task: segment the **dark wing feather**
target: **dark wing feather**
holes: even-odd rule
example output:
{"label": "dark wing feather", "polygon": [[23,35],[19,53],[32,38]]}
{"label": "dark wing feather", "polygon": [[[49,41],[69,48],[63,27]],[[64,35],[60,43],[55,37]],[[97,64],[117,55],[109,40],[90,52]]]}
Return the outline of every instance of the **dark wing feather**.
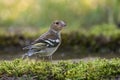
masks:
{"label": "dark wing feather", "polygon": [[33,42],[28,46],[27,46],[22,49],[32,49],[37,48],[41,49],[47,47],[46,45],[47,45],[44,41],[44,36],[46,35],[41,35],[40,37]]}
{"label": "dark wing feather", "polygon": [[59,39],[57,35],[53,34],[49,34],[48,32],[42,35],[37,39],[33,42],[32,41],[31,45],[24,48],[22,49],[32,49],[37,48],[35,49],[39,48],[38,49],[49,47],[55,47],[60,43],[55,41],[57,39]]}
{"label": "dark wing feather", "polygon": [[34,41],[30,44],[42,43],[40,42],[44,43],[44,41],[47,37],[48,36],[48,32],[42,35]]}
{"label": "dark wing feather", "polygon": [[40,43],[33,44],[25,47],[22,49],[43,49],[47,47],[47,44],[45,43],[40,42]]}

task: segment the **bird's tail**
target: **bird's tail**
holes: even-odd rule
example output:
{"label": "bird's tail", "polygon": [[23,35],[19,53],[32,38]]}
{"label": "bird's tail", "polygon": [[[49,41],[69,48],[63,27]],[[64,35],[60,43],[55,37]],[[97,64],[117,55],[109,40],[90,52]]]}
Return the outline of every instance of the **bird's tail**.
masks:
{"label": "bird's tail", "polygon": [[29,57],[33,55],[34,54],[34,50],[29,50],[28,52],[23,55],[22,54],[22,59],[26,59],[24,58]]}

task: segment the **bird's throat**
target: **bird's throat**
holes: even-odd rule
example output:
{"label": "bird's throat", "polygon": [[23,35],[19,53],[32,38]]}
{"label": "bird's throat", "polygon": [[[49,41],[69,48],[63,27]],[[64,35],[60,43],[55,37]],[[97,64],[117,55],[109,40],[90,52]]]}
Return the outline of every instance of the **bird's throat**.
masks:
{"label": "bird's throat", "polygon": [[57,34],[61,31],[57,31],[53,29],[50,29],[49,31]]}

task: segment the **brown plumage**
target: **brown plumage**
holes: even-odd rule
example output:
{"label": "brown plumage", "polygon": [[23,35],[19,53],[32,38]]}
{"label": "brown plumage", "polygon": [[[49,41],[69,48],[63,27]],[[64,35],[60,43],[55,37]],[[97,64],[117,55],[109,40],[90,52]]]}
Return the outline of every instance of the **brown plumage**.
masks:
{"label": "brown plumage", "polygon": [[28,52],[24,55],[23,56],[24,59],[26,56],[32,56],[33,54],[37,54],[41,56],[51,56],[51,60],[52,58],[52,54],[56,51],[59,46],[61,42],[61,37],[60,32],[66,25],[66,23],[65,22],[60,20],[58,20],[54,21],[51,25],[50,28],[47,32],[42,35],[28,46],[22,49],[28,49]]}

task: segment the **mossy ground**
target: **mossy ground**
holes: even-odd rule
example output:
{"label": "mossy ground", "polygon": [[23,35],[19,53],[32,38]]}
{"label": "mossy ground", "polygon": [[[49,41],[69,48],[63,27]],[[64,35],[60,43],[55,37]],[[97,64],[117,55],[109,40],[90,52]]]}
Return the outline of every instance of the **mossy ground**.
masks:
{"label": "mossy ground", "polygon": [[117,77],[120,77],[120,58],[116,58],[118,59],[109,59],[111,60],[103,59],[97,59],[93,61],[84,62],[84,61],[75,62],[67,61],[59,61],[56,63],[40,61],[37,62],[26,60],[17,59],[12,61],[1,61],[0,64],[0,79],[5,79],[3,78],[10,79],[15,78],[17,80],[103,80],[110,79],[110,78],[114,80],[116,76]]}

